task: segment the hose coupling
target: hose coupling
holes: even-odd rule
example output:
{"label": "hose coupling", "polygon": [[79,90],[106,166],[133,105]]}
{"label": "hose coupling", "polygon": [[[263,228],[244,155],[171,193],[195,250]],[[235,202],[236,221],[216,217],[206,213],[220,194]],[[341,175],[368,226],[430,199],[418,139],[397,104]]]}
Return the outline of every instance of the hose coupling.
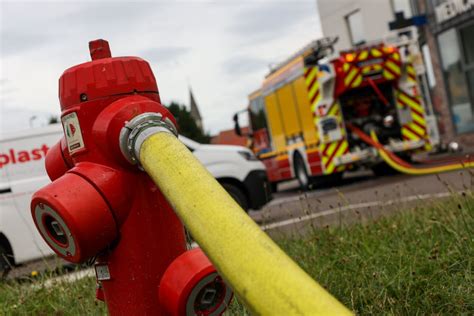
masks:
{"label": "hose coupling", "polygon": [[132,164],[139,164],[139,160],[140,150],[143,143],[147,138],[157,133],[164,132],[172,134],[177,137],[178,133],[176,127],[168,117],[163,117],[162,113],[146,112],[135,117],[130,121],[126,122],[125,126],[121,129],[119,139],[120,149],[124,157]]}

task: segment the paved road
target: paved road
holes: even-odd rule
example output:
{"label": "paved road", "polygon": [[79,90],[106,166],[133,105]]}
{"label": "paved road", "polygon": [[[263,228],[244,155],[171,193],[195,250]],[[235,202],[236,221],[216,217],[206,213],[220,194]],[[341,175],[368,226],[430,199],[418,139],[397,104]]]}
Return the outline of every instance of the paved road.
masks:
{"label": "paved road", "polygon": [[347,176],[339,186],[327,189],[317,189],[306,192],[300,192],[295,182],[281,185],[273,200],[259,212],[250,211],[251,217],[273,236],[277,232],[303,232],[312,225],[318,227],[362,220],[370,220],[394,211],[406,208],[420,202],[449,196],[450,192],[456,192],[474,189],[474,170],[464,170],[436,175],[419,176],[397,175],[382,177],[374,177],[371,172],[360,172]]}

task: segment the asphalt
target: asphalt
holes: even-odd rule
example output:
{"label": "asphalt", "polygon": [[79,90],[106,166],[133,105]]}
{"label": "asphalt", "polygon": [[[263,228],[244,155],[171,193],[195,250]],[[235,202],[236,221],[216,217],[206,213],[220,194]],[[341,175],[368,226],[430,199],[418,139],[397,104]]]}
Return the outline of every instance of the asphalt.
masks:
{"label": "asphalt", "polygon": [[295,182],[279,184],[279,192],[274,194],[274,199],[260,211],[251,211],[249,215],[271,235],[294,233],[303,234],[309,229],[331,225],[340,225],[355,222],[373,220],[414,206],[418,203],[426,203],[434,199],[445,198],[456,192],[474,190],[474,170],[462,170],[447,173],[422,176],[410,176],[401,174],[376,178],[370,171],[349,174],[336,186],[328,188],[317,188],[302,193]]}

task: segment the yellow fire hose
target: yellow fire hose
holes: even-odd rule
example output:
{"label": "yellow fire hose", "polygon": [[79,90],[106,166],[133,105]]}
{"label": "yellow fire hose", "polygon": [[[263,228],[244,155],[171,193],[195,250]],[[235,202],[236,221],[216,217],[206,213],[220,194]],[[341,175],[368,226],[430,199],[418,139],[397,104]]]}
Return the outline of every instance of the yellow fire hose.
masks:
{"label": "yellow fire hose", "polygon": [[311,278],[274,243],[248,216],[192,154],[174,135],[162,132],[153,135],[144,140],[139,151],[139,159],[142,166],[162,191],[184,224],[223,277],[231,286],[236,294],[253,313],[261,315],[351,315],[351,312]]}
{"label": "yellow fire hose", "polygon": [[390,166],[396,170],[400,172],[412,175],[425,175],[429,174],[446,172],[463,169],[472,168],[474,167],[474,161],[462,161],[452,162],[440,165],[434,166],[414,166],[408,163],[403,161],[398,157],[394,154],[385,149],[379,142],[377,137],[374,131],[371,131],[371,136],[374,146],[377,150],[381,158]]}
{"label": "yellow fire hose", "polygon": [[345,125],[363,141],[376,149],[381,158],[390,166],[394,169],[402,173],[413,175],[423,175],[446,172],[463,169],[472,168],[474,167],[474,162],[472,159],[454,160],[440,164],[431,163],[424,165],[418,165],[414,166],[403,160],[388,150],[380,143],[376,134],[373,130],[370,132],[370,136],[365,133],[360,129],[349,123]]}

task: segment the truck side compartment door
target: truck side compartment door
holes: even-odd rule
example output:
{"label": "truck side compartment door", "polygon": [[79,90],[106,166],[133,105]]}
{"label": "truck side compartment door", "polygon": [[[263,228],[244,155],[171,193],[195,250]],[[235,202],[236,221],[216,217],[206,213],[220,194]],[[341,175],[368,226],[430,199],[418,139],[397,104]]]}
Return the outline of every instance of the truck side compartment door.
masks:
{"label": "truck side compartment door", "polygon": [[314,117],[313,113],[311,112],[311,108],[308,96],[305,80],[303,76],[294,81],[293,86],[294,92],[296,97],[298,110],[302,127],[303,135],[306,146],[316,145],[318,142],[318,137],[317,130],[315,126]]}
{"label": "truck side compartment door", "polygon": [[266,96],[265,99],[265,104],[268,121],[270,128],[271,137],[273,145],[273,149],[278,152],[286,151],[286,146],[284,126],[283,127],[282,118],[278,106],[276,95],[277,94],[273,93]]}
{"label": "truck side compartment door", "polygon": [[300,135],[302,130],[300,122],[297,111],[298,111],[294,96],[292,89],[291,82],[278,89],[276,93],[277,97],[278,105],[282,114],[284,129],[287,138],[292,138]]}

